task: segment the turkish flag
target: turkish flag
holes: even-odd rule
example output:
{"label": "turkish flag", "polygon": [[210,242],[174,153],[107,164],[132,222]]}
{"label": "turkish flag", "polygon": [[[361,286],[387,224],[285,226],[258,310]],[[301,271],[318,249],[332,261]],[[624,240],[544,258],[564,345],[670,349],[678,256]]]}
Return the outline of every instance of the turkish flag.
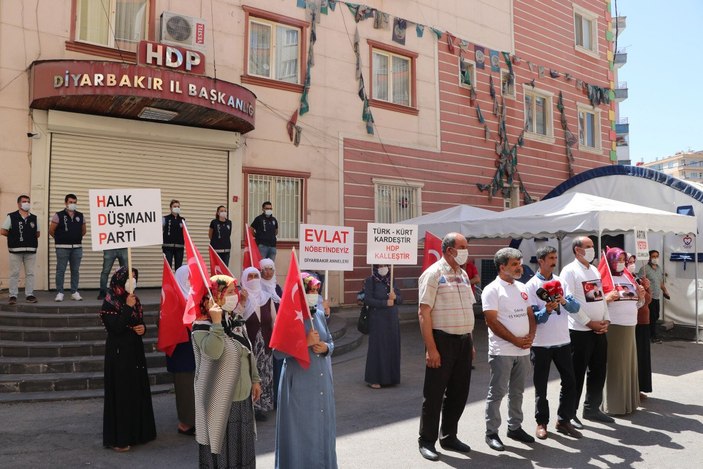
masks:
{"label": "turkish flag", "polygon": [[424,248],[423,263],[422,270],[423,272],[431,265],[437,261],[442,257],[442,240],[431,233],[432,232],[427,231],[425,235]]}
{"label": "turkish flag", "polygon": [[610,292],[614,289],[614,283],[607,260],[606,256],[605,251],[602,251],[598,267],[598,270],[601,276],[601,278],[603,293],[606,294]]}
{"label": "turkish flag", "polygon": [[209,247],[210,272],[211,276],[218,275],[226,275],[234,278],[234,277],[228,267],[223,261],[218,254],[210,244]]}
{"label": "turkish flag", "polygon": [[184,313],[183,314],[183,323],[190,327],[195,320],[198,314],[200,300],[208,289],[209,280],[205,277],[207,270],[204,260],[193,243],[186,226],[186,222],[183,222],[183,229],[187,262],[191,286],[191,290],[188,296]]}
{"label": "turkish flag", "polygon": [[307,342],[307,337],[304,320],[310,318],[296,257],[295,251],[293,251],[280,305],[278,309],[271,339],[269,344],[270,348],[278,350],[294,357],[303,368],[307,369],[310,364]]}
{"label": "turkish flag", "polygon": [[177,344],[189,341],[187,329],[184,325],[182,320],[186,302],[169,264],[164,255],[160,312],[160,318],[158,328],[158,334],[157,349],[164,352],[170,357],[173,353]]}
{"label": "turkish flag", "polygon": [[243,270],[249,267],[254,267],[258,269],[261,259],[261,255],[255,240],[254,234],[252,229],[247,223],[246,228],[246,243],[245,248],[243,252]]}

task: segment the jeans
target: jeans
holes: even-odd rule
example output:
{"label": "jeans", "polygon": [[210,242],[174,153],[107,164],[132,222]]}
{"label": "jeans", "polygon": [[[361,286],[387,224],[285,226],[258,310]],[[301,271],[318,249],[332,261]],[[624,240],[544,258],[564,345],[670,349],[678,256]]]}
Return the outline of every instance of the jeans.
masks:
{"label": "jeans", "polygon": [[79,269],[83,251],[81,247],[76,248],[56,248],[56,255],[57,261],[55,279],[57,293],[64,293],[64,280],[67,264],[70,263],[71,279],[70,284],[71,292],[74,293],[78,291],[79,277]]}
{"label": "jeans", "polygon": [[33,296],[34,280],[34,273],[36,254],[27,252],[25,253],[9,253],[9,267],[10,271],[9,286],[9,293],[10,297],[17,297],[18,293],[19,276],[20,270],[20,265],[24,264],[25,278],[25,296]]}
{"label": "jeans", "polygon": [[262,259],[267,258],[272,259],[270,260],[275,260],[277,251],[276,247],[264,245],[262,244],[258,244],[258,248],[260,252]]}
{"label": "jeans", "polygon": [[525,380],[530,368],[530,360],[529,355],[513,356],[489,355],[490,379],[485,413],[486,427],[486,435],[497,434],[501,423],[500,407],[503,397],[508,393],[508,430],[514,430],[520,429],[523,419],[522,404],[525,385]]}
{"label": "jeans", "polygon": [[120,267],[127,266],[128,260],[128,248],[123,248],[119,249],[103,250],[103,265],[100,280],[100,292],[104,294],[107,292],[108,278],[115,260],[118,259]]}

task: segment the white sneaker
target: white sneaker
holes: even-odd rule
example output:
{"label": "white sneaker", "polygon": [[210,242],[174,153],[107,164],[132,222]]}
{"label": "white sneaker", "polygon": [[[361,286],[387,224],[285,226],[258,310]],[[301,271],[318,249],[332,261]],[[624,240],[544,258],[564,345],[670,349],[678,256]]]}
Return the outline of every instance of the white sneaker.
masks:
{"label": "white sneaker", "polygon": [[56,298],[55,296],[55,301],[58,302],[62,302],[64,299],[64,294],[62,293],[57,293]]}
{"label": "white sneaker", "polygon": [[76,301],[82,301],[82,298],[80,294],[76,290],[71,296],[72,299]]}

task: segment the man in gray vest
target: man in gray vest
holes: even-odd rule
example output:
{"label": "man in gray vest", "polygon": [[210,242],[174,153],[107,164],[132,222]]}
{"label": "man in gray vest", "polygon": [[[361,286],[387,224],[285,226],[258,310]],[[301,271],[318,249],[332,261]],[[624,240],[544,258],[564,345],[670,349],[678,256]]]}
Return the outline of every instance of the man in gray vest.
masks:
{"label": "man in gray vest", "polygon": [[38,299],[33,295],[34,279],[34,270],[40,230],[36,215],[30,213],[31,206],[30,197],[26,195],[20,195],[17,199],[18,210],[8,214],[0,230],[0,234],[8,238],[9,264],[10,268],[9,289],[9,304],[14,305],[17,301],[20,265],[24,265],[25,275],[25,293],[27,302],[36,303]]}

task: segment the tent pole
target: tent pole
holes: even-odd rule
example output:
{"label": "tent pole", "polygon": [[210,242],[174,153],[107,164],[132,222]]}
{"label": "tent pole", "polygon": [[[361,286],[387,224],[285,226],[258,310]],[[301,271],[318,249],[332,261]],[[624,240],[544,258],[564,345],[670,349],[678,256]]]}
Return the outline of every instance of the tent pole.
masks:
{"label": "tent pole", "polygon": [[600,257],[602,256],[602,245],[601,241],[602,235],[602,229],[599,228],[598,235],[598,249],[597,253],[596,253],[600,261]]}
{"label": "tent pole", "polygon": [[564,238],[560,235],[557,235],[558,245],[558,264],[559,272],[561,272],[562,268],[562,238]]}
{"label": "tent pole", "polygon": [[699,276],[698,263],[697,233],[694,233],[694,254],[695,276],[695,287],[694,291],[695,297],[695,313],[696,321],[695,319],[696,329],[696,342],[698,345],[700,339],[699,338],[699,291],[698,281]]}

